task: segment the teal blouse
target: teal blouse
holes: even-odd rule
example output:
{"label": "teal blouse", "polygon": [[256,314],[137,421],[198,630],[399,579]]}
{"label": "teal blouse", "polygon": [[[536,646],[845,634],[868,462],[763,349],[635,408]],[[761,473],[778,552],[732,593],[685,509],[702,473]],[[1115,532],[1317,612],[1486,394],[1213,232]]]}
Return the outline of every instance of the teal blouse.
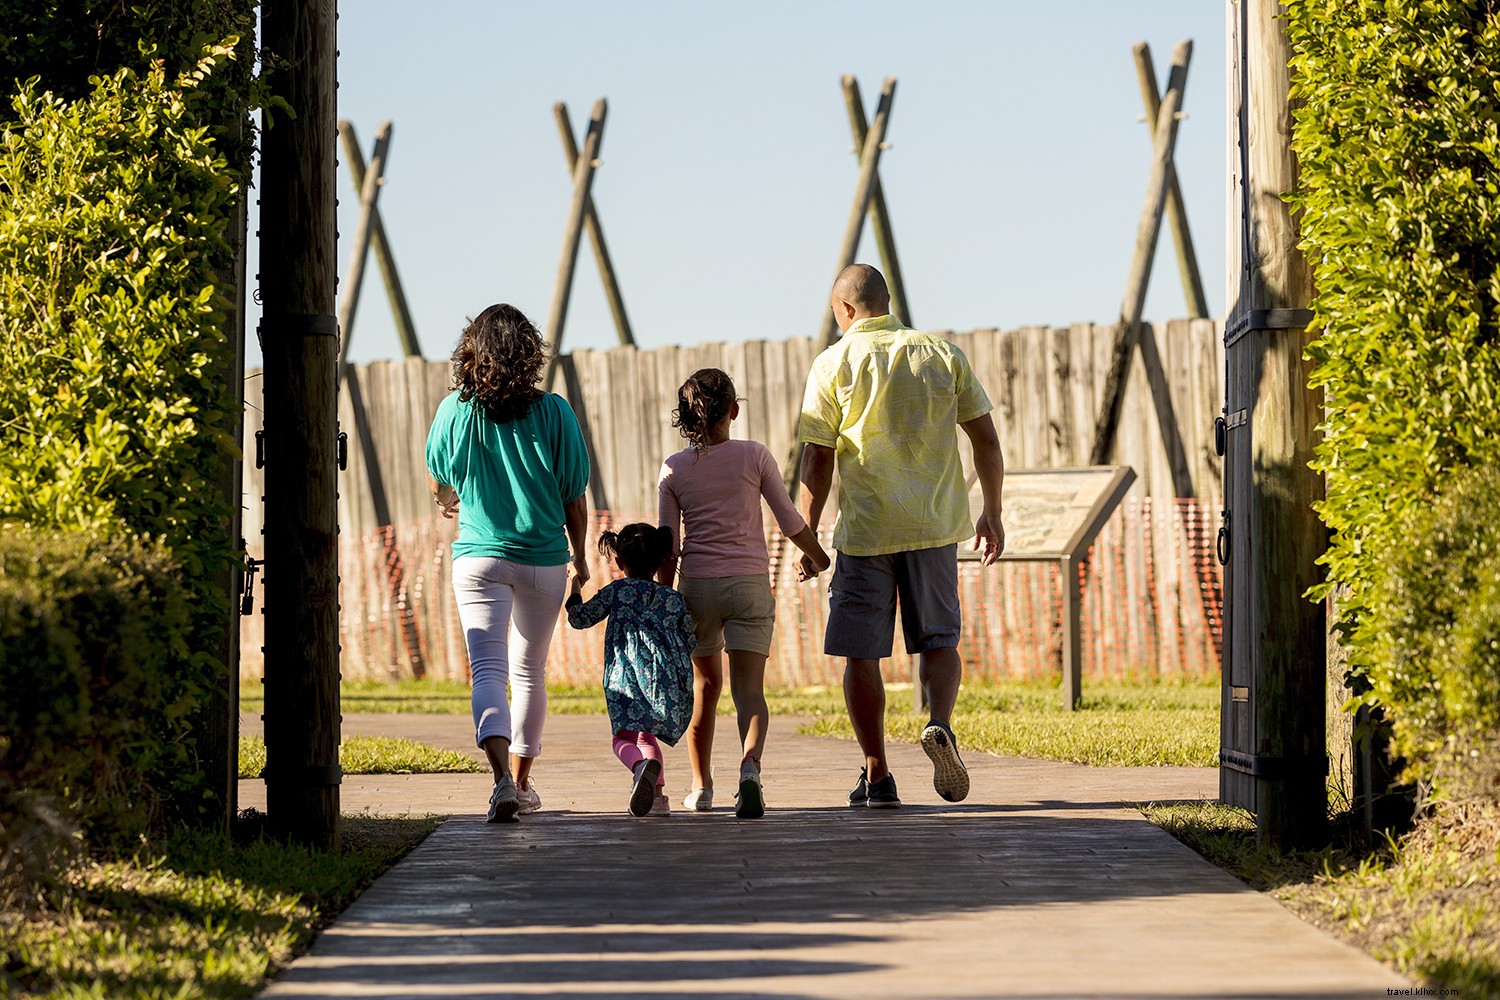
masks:
{"label": "teal blouse", "polygon": [[490,419],[476,400],[461,402],[456,391],[441,402],[427,437],[425,453],[428,471],[437,482],[454,487],[459,497],[459,535],[453,546],[453,556],[500,557],[525,565],[550,566],[567,563],[569,555],[563,506],[582,495],[589,481],[590,463],[577,419],[567,402],[555,393],[544,394],[523,417],[503,425]]}

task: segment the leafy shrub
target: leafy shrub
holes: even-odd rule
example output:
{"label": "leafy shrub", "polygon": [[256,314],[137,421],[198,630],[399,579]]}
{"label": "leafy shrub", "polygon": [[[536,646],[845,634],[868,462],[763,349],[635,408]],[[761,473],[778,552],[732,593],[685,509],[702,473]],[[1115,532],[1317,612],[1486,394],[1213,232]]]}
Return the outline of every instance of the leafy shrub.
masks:
{"label": "leafy shrub", "polygon": [[90,98],[68,103],[27,85],[13,102],[16,120],[0,132],[0,367],[8,373],[0,388],[0,414],[9,446],[0,452],[0,517],[43,525],[87,527],[118,522],[136,533],[161,536],[191,573],[221,558],[223,507],[214,478],[219,456],[238,447],[227,434],[231,415],[222,372],[214,370],[215,355],[224,355],[225,302],[215,285],[227,249],[223,239],[237,189],[203,130],[186,122],[194,80],[170,82],[159,68],[138,77],[128,70],[99,81]]}
{"label": "leafy shrub", "polygon": [[1294,149],[1301,165],[1301,189],[1289,199],[1301,210],[1302,246],[1316,269],[1314,383],[1325,391],[1327,416],[1315,466],[1326,475],[1326,497],[1319,511],[1332,530],[1327,585],[1312,595],[1321,599],[1342,583],[1349,593],[1338,601],[1338,627],[1348,649],[1351,683],[1412,735],[1412,748],[1428,747],[1424,733],[1437,703],[1424,668],[1399,651],[1427,640],[1388,633],[1421,624],[1393,619],[1384,587],[1403,577],[1381,572],[1382,558],[1406,545],[1411,520],[1450,474],[1468,467],[1500,464],[1500,245],[1500,20],[1495,3],[1470,0],[1392,0],[1352,3],[1341,0],[1287,0],[1286,23],[1293,47]]}
{"label": "leafy shrub", "polygon": [[1411,760],[1415,777],[1453,782],[1482,755],[1487,757],[1500,730],[1500,470],[1465,470],[1449,478],[1431,506],[1417,509],[1408,518],[1405,544],[1391,548],[1381,562],[1374,598],[1368,603],[1367,624],[1376,636],[1381,669],[1373,674],[1375,698],[1403,708],[1394,721],[1395,746]]}
{"label": "leafy shrub", "polygon": [[120,846],[173,819],[201,796],[202,773],[195,767],[189,718],[208,680],[201,659],[190,654],[189,596],[177,567],[159,544],[86,531],[42,531],[13,527],[0,529],[0,716],[0,882],[14,887],[23,875],[44,870],[77,826],[98,846]]}

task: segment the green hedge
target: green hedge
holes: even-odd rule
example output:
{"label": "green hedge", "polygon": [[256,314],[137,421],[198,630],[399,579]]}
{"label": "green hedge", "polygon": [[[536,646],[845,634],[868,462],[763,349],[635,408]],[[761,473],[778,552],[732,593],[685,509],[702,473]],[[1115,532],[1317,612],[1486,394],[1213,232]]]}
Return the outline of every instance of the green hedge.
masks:
{"label": "green hedge", "polygon": [[176,564],[159,544],[86,531],[35,530],[0,527],[0,718],[0,881],[14,887],[18,873],[36,873],[79,828],[96,847],[123,846],[183,817],[201,797],[201,775],[196,766],[189,718],[210,680],[206,661],[190,652],[190,596]]}
{"label": "green hedge", "polygon": [[[1447,480],[1430,507],[1415,508],[1408,518],[1405,544],[1392,547],[1381,561],[1367,615],[1370,629],[1377,638],[1380,669],[1374,673],[1374,696],[1383,703],[1402,706],[1395,748],[1414,762],[1415,774],[1465,796],[1480,793],[1500,799],[1500,788],[1466,780],[1500,735],[1500,469],[1466,469]],[[1500,762],[1488,761],[1489,770],[1495,772]]]}
{"label": "green hedge", "polygon": [[[1339,627],[1348,650],[1352,686],[1382,704],[1409,748],[1425,747],[1426,714],[1447,668],[1434,659],[1413,675],[1411,661],[1392,652],[1421,640],[1387,633],[1395,621],[1385,612],[1397,575],[1384,571],[1382,559],[1408,545],[1413,519],[1453,473],[1500,462],[1500,79],[1500,19],[1494,4],[1448,0],[1288,0],[1285,19],[1293,48],[1294,148],[1301,166],[1301,189],[1290,198],[1301,211],[1302,245],[1316,272],[1314,382],[1326,392],[1327,417],[1315,466],[1326,475],[1327,494],[1319,510],[1332,531],[1327,586],[1312,595],[1321,599],[1342,583],[1350,596],[1339,601]],[[1432,567],[1439,577],[1471,572],[1473,567]]]}

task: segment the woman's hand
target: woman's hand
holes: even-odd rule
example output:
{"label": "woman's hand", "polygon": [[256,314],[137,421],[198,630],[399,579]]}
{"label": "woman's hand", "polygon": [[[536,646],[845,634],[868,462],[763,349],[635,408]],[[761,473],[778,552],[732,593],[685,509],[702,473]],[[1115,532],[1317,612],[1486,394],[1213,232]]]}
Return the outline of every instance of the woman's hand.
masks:
{"label": "woman's hand", "polygon": [[574,556],[570,567],[571,585],[573,593],[579,593],[590,577],[590,572],[586,560],[579,556]]}
{"label": "woman's hand", "polygon": [[459,504],[459,498],[456,489],[450,485],[440,483],[434,478],[430,478],[430,492],[442,515],[446,519],[456,518]]}

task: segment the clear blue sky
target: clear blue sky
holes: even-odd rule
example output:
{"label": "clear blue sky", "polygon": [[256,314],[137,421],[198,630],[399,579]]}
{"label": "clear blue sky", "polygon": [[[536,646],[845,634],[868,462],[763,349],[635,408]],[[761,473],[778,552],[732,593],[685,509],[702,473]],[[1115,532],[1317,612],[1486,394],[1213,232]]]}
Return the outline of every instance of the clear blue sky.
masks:
{"label": "clear blue sky", "polygon": [[[550,108],[565,100],[580,135],[594,99],[607,97],[609,112],[593,195],[640,346],[817,335],[857,176],[839,80],[845,72],[858,77],[870,113],[885,75],[899,80],[881,171],[915,326],[953,330],[1111,320],[1117,316],[1151,160],[1130,46],[1148,41],[1163,85],[1173,44],[1187,37],[1195,42],[1176,160],[1211,310],[1222,313],[1225,212],[1224,4],[1218,0],[933,0],[871,0],[859,5],[789,0],[730,5],[683,0],[411,3],[406,0],[360,0],[340,5],[339,115],[354,122],[367,156],[378,122],[391,119],[395,130],[380,206],[426,357],[446,358],[467,318],[493,302],[509,301],[545,324],[572,190]],[[616,343],[592,251],[582,243],[563,350]],[[401,355],[374,260],[369,261],[350,356],[360,362]],[[1170,240],[1164,232],[1145,315],[1158,321],[1186,314]],[[346,274],[359,197],[340,166],[340,272]],[[858,259],[880,263],[868,228]]]}

